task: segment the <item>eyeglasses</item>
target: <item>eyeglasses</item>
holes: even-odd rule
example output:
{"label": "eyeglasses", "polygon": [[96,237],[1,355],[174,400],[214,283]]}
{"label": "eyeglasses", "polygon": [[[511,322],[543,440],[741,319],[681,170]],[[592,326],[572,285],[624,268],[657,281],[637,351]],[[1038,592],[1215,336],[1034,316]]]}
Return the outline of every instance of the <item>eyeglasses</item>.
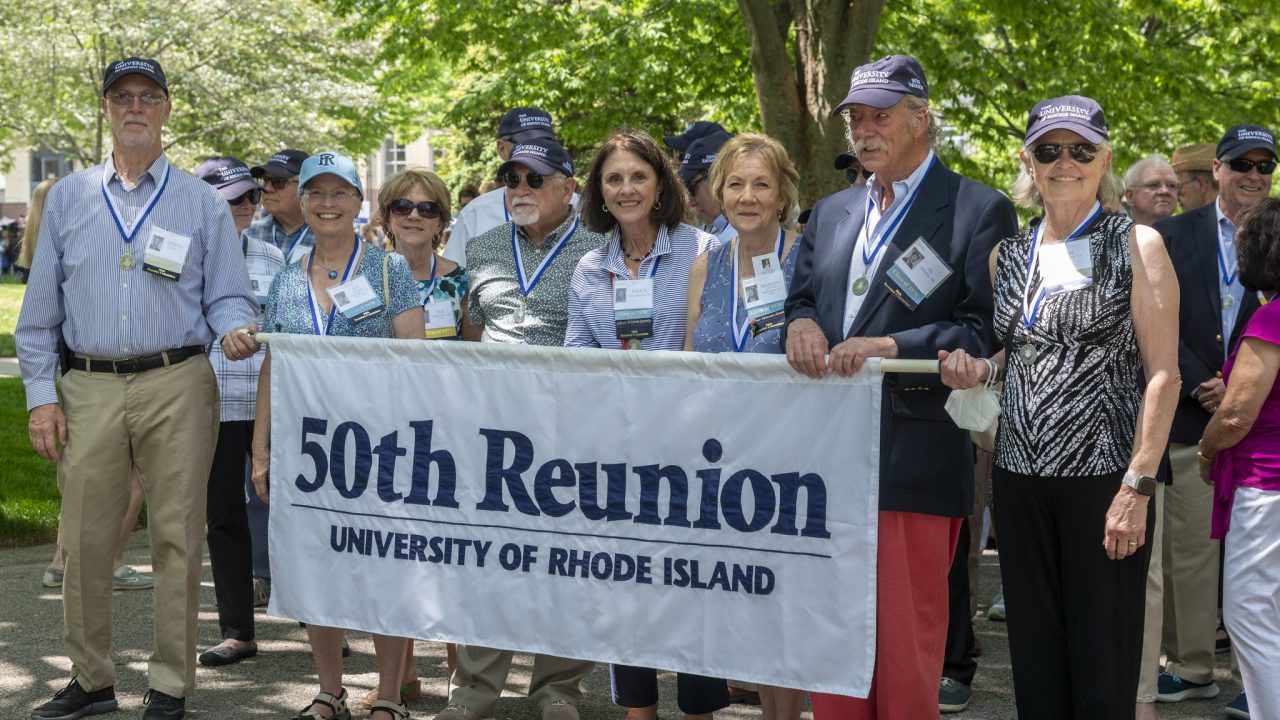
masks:
{"label": "eyeglasses", "polygon": [[864,168],[860,170],[851,167],[845,169],[845,176],[847,181],[851,186],[858,183],[859,174],[865,180],[869,180],[873,172]]}
{"label": "eyeglasses", "polygon": [[354,190],[337,190],[333,191],[313,190],[305,190],[302,196],[312,204],[320,204],[328,201],[339,202],[360,198],[359,193]]}
{"label": "eyeglasses", "polygon": [[270,187],[273,190],[281,190],[290,184],[298,182],[298,177],[296,176],[287,178],[273,177],[265,177],[266,186]]}
{"label": "eyeglasses", "polygon": [[1273,160],[1264,160],[1258,161],[1241,158],[1236,158],[1226,162],[1232,170],[1238,173],[1245,174],[1256,168],[1261,175],[1271,175],[1275,170],[1277,166],[1277,162]]}
{"label": "eyeglasses", "polygon": [[1178,181],[1152,181],[1136,186],[1139,188],[1152,192],[1158,192],[1162,189],[1167,189],[1176,192],[1179,186]]}
{"label": "eyeglasses", "polygon": [[409,216],[416,207],[420,216],[426,219],[435,219],[441,217],[441,207],[438,203],[427,201],[416,203],[404,198],[399,198],[391,202],[388,207],[391,214],[399,216]]}
{"label": "eyeglasses", "polygon": [[121,106],[128,106],[132,105],[135,98],[139,100],[143,105],[151,107],[157,106],[168,99],[165,95],[148,92],[139,93],[135,93],[124,91],[115,91],[104,95],[111,103]]}
{"label": "eyeglasses", "polygon": [[1085,164],[1091,163],[1097,157],[1098,147],[1092,143],[1062,144],[1046,144],[1036,145],[1033,150],[1033,155],[1036,161],[1042,164],[1051,164],[1055,162],[1061,157],[1064,150],[1068,151],[1071,158],[1078,163]]}
{"label": "eyeglasses", "polygon": [[[531,170],[524,179],[530,189],[537,189],[543,186],[546,180],[545,176]],[[519,187],[521,183],[521,176],[515,172],[509,172],[499,180],[505,184],[508,189],[515,189]]]}
{"label": "eyeglasses", "polygon": [[254,188],[237,197],[228,201],[230,205],[239,206],[246,200],[252,205],[256,205],[261,201],[262,192],[262,188]]}

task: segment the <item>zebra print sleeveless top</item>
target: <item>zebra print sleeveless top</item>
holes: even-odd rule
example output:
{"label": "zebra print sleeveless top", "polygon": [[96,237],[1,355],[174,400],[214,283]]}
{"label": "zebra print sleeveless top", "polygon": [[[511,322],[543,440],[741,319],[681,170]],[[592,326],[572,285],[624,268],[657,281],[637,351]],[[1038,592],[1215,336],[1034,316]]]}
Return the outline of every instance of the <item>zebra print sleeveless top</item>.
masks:
{"label": "zebra print sleeveless top", "polygon": [[[1030,330],[1022,322],[1027,266],[1034,235],[1030,230],[1002,242],[998,254],[995,284],[995,325],[1004,343],[1009,326],[1013,325],[1012,339],[1006,353],[1006,374],[994,464],[1014,473],[1046,477],[1103,475],[1123,470],[1130,462],[1141,392],[1138,382],[1140,359],[1131,309],[1132,271],[1128,240],[1133,221],[1124,215],[1105,215],[1086,232],[1093,264],[1093,285],[1046,296]],[[1029,282],[1036,289],[1042,280],[1037,267]]]}

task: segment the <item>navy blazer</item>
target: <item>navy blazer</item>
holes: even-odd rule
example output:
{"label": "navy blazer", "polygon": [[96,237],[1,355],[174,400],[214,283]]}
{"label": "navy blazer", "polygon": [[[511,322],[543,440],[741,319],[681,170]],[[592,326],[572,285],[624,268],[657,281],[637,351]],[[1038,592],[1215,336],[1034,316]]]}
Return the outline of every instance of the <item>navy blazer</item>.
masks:
{"label": "navy blazer", "polygon": [[1256,295],[1246,292],[1243,297],[1232,332],[1225,345],[1222,335],[1218,226],[1215,200],[1203,207],[1157,222],[1154,227],[1163,237],[1179,283],[1180,292],[1179,345],[1179,370],[1181,377],[1181,393],[1170,433],[1170,441],[1182,444],[1198,444],[1211,415],[1191,396],[1199,384],[1213,377],[1220,377],[1225,355],[1224,348],[1232,348],[1248,320],[1259,306]]}
{"label": "navy blazer", "polygon": [[[993,294],[988,258],[999,241],[1018,234],[1017,217],[1010,200],[994,189],[958,175],[939,163],[923,179],[918,197],[884,252],[848,337],[894,337],[901,358],[936,359],[938,350],[962,348],[979,358],[993,354],[999,333],[992,330]],[[949,392],[937,375],[886,374],[881,415],[880,509],[956,517],[966,517],[972,509],[973,455],[969,432],[958,429],[943,408]],[[863,223],[867,189],[861,186],[840,191],[817,202],[801,239],[791,291],[786,304],[787,324],[804,317],[820,325],[831,347],[844,340],[843,319],[852,255]],[[954,271],[916,310],[911,310],[886,288],[886,273],[898,257],[919,238],[923,238]]]}

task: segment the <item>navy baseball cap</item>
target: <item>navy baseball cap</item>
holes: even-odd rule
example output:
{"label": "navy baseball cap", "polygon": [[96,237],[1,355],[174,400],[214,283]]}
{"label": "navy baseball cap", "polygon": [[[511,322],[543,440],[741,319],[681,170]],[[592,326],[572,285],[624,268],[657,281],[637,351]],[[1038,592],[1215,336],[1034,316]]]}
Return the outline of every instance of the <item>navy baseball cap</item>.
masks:
{"label": "navy baseball cap", "polygon": [[305,151],[285,149],[275,154],[265,163],[249,168],[253,177],[258,178],[268,175],[274,177],[287,178],[299,175],[304,161],[309,157]]}
{"label": "navy baseball cap", "polygon": [[1087,97],[1076,95],[1071,95],[1041,101],[1035,105],[1029,115],[1024,141],[1024,147],[1028,147],[1047,132],[1057,129],[1065,129],[1076,133],[1091,143],[1099,143],[1109,140],[1109,135],[1102,108],[1097,102]]}
{"label": "navy baseball cap", "polygon": [[569,177],[573,177],[574,165],[566,150],[556,140],[544,139],[536,139],[518,144],[514,147],[508,160],[501,165],[498,171],[498,177],[503,177],[516,165],[522,165],[530,170],[547,176],[559,171]]}
{"label": "navy baseball cap", "polygon": [[726,142],[732,138],[732,134],[722,131],[701,138],[693,142],[689,147],[683,158],[679,173],[682,180],[687,183],[693,179],[698,173],[708,170],[714,162],[720,150]]}
{"label": "navy baseball cap", "polygon": [[499,123],[497,134],[498,139],[507,139],[517,143],[538,139],[556,140],[551,117],[548,113],[538,107],[516,107],[507,111]]}
{"label": "navy baseball cap", "polygon": [[195,176],[212,185],[224,199],[231,200],[239,197],[247,192],[259,187],[254,181],[246,164],[238,159],[231,157],[216,157],[204,161],[195,171]]}
{"label": "navy baseball cap", "polygon": [[298,195],[302,195],[308,182],[321,175],[335,175],[355,188],[363,200],[364,195],[357,168],[351,158],[334,151],[323,151],[309,157],[303,162],[299,172]]}
{"label": "navy baseball cap", "polygon": [[1217,146],[1216,157],[1220,160],[1229,160],[1237,158],[1249,151],[1255,149],[1266,149],[1276,158],[1276,152],[1274,134],[1269,130],[1260,126],[1247,124],[1239,124],[1228,129]]}
{"label": "navy baseball cap", "polygon": [[860,104],[882,109],[894,106],[907,94],[928,100],[928,87],[923,69],[915,58],[905,55],[891,55],[856,68],[852,74],[849,93],[831,114],[837,114],[850,104]]}
{"label": "navy baseball cap", "polygon": [[156,60],[137,57],[131,57],[111,63],[107,68],[104,75],[103,90],[104,96],[114,83],[123,77],[135,74],[144,76],[156,83],[168,95],[168,90],[166,78],[160,65]]}
{"label": "navy baseball cap", "polygon": [[718,122],[708,121],[698,121],[691,124],[680,134],[664,136],[664,142],[668,147],[682,152],[687,151],[694,142],[704,137],[718,133],[728,132]]}

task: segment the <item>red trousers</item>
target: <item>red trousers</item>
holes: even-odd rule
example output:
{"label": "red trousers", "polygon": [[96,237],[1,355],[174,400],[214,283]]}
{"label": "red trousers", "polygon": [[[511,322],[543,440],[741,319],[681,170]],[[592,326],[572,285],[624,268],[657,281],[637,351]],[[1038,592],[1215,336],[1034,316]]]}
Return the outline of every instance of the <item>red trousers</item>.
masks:
{"label": "red trousers", "polygon": [[811,693],[814,720],[926,720],[939,718],[938,699],[948,621],[948,574],[955,550],[962,519],[893,511],[880,511],[878,519],[876,662],[868,699],[864,699],[821,693]]}

